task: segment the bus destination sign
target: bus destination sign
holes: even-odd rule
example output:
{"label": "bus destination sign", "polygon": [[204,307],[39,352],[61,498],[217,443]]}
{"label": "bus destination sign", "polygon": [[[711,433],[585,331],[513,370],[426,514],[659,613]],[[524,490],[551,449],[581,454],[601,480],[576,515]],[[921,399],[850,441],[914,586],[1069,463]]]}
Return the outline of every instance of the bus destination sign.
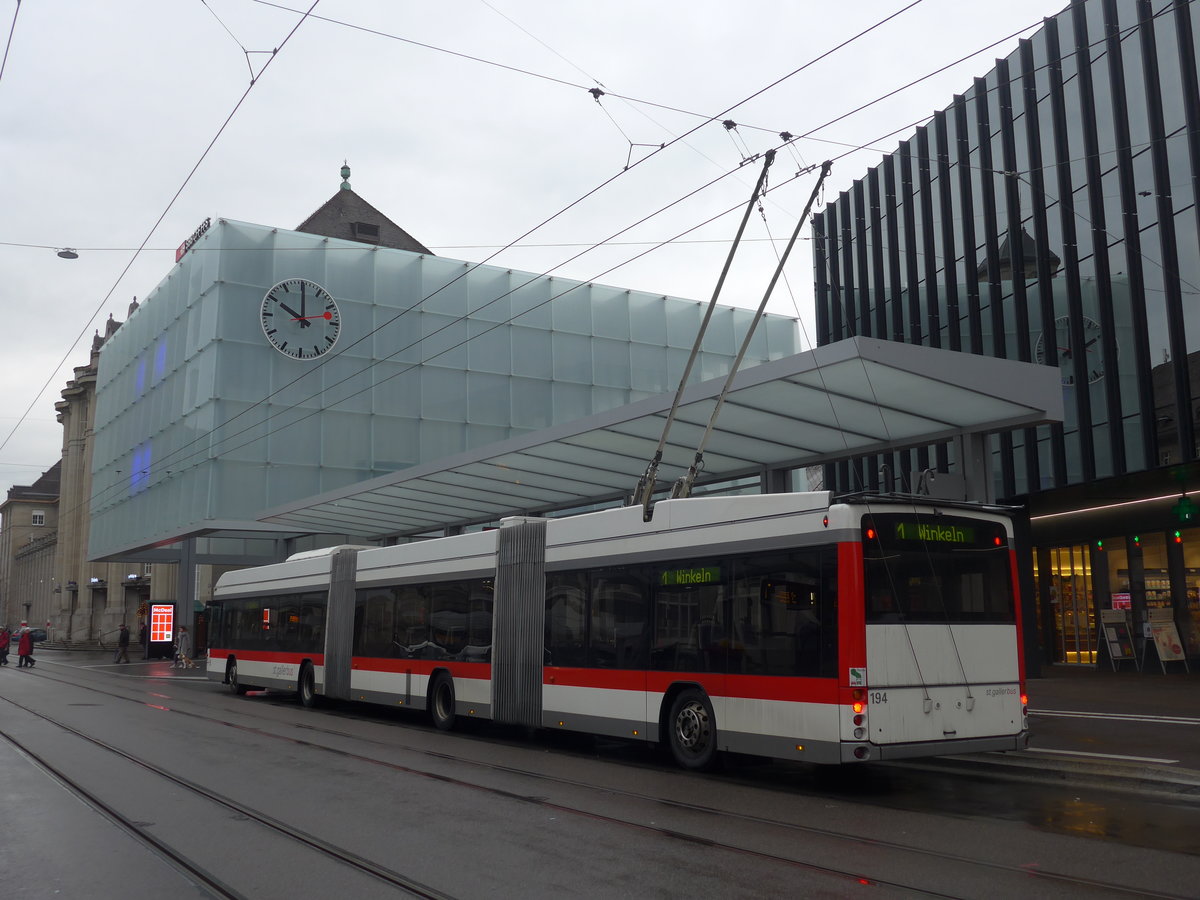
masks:
{"label": "bus destination sign", "polygon": [[961,525],[942,525],[923,522],[901,521],[895,523],[895,537],[899,540],[915,540],[932,543],[957,544],[974,544],[976,537],[974,528]]}
{"label": "bus destination sign", "polygon": [[719,567],[696,567],[690,568],[662,571],[660,578],[659,586],[679,586],[712,584],[721,581],[721,571]]}

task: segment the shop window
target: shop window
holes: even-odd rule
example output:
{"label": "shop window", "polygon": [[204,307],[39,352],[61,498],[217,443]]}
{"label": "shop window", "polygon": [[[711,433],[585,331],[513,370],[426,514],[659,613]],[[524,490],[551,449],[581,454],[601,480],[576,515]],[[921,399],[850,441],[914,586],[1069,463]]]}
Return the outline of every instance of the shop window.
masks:
{"label": "shop window", "polygon": [[1171,587],[1167,559],[1166,536],[1160,532],[1147,535],[1140,535],[1140,542],[1142,553],[1145,595],[1147,609],[1171,607]]}
{"label": "shop window", "polygon": [[[1102,547],[1107,564],[1109,580],[1109,596],[1100,598],[1100,609],[1132,610],[1132,589],[1130,577],[1130,555],[1124,536],[1105,538],[1097,544]],[[1140,544],[1140,537],[1131,538],[1135,543],[1135,548]]]}
{"label": "shop window", "polygon": [[1185,578],[1185,595],[1180,602],[1181,609],[1176,617],[1189,656],[1200,656],[1200,529],[1184,529],[1182,533],[1182,544]]}

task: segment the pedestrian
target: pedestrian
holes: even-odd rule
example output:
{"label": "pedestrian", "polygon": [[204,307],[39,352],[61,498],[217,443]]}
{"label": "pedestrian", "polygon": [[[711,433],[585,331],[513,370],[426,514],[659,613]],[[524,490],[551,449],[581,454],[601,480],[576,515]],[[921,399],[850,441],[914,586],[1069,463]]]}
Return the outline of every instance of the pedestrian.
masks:
{"label": "pedestrian", "polygon": [[33,651],[33,639],[32,630],[28,627],[27,622],[22,622],[18,632],[19,637],[18,646],[18,668],[23,667],[27,667],[32,668],[35,663],[32,655]]}
{"label": "pedestrian", "polygon": [[114,663],[129,662],[128,650],[130,639],[130,635],[126,626],[123,622],[119,627],[116,654],[114,659]]}
{"label": "pedestrian", "polygon": [[8,661],[9,649],[11,641],[11,633],[6,624],[0,627],[0,666],[8,665]]}
{"label": "pedestrian", "polygon": [[191,642],[190,635],[186,626],[181,626],[177,638],[176,651],[179,668],[194,668],[195,664],[191,659]]}

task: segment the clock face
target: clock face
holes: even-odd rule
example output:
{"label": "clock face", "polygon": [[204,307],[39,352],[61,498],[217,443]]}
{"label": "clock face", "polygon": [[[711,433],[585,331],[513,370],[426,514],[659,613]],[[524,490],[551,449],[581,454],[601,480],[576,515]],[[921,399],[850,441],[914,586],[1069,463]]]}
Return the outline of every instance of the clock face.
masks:
{"label": "clock face", "polygon": [[1060,368],[1062,385],[1066,386],[1075,385],[1075,359],[1080,353],[1083,359],[1088,385],[1097,382],[1104,377],[1105,372],[1101,341],[1102,329],[1098,322],[1085,316],[1082,320],[1083,344],[1078,354],[1072,346],[1068,316],[1056,318],[1054,335],[1048,337],[1045,332],[1039,337],[1035,347],[1035,358],[1038,363],[1050,365],[1055,364]]}
{"label": "clock face", "polygon": [[263,331],[269,341],[284,355],[299,360],[314,359],[327,353],[335,344],[340,333],[340,312],[334,298],[318,284],[301,278],[293,278],[278,283],[267,292],[262,301],[260,317]]}

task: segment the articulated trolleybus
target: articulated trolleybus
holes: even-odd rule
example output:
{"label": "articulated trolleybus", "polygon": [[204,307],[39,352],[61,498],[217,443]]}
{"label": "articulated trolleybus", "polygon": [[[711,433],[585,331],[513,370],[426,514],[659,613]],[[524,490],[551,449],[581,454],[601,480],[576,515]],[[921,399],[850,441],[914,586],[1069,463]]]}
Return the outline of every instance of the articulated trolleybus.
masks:
{"label": "articulated trolleybus", "polygon": [[449,730],[461,717],[667,743],[679,765],[696,769],[710,767],[720,750],[829,764],[1025,747],[1028,740],[1012,530],[1002,509],[892,496],[837,497],[819,492],[660,501],[647,523],[639,506],[556,519],[509,517],[497,529],[389,547],[346,547],[302,553],[282,563],[222,575],[211,606],[208,676],[242,695],[250,686],[295,691],[306,707],[325,697],[426,710],[436,727]]}

